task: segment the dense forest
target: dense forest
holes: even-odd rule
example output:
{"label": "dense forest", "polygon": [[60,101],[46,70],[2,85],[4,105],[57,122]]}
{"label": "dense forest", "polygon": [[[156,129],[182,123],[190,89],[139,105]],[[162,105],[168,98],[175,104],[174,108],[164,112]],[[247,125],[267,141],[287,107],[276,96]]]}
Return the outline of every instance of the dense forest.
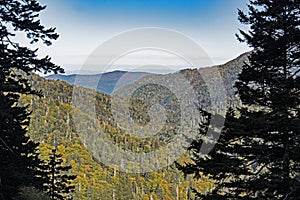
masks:
{"label": "dense forest", "polygon": [[[36,142],[40,142],[39,150],[43,159],[47,160],[52,149],[56,146],[66,165],[71,165],[71,173],[78,176],[74,181],[75,186],[74,199],[108,199],[112,198],[119,199],[186,199],[193,196],[189,188],[195,187],[204,192],[209,191],[214,181],[203,178],[202,180],[194,180],[187,177],[180,171],[176,168],[174,164],[159,171],[140,174],[134,174],[119,172],[117,164],[114,168],[105,166],[95,158],[92,152],[97,152],[102,149],[96,144],[101,144],[100,137],[98,131],[101,130],[109,140],[125,149],[139,153],[148,152],[164,146],[175,132],[176,118],[179,115],[170,111],[168,117],[170,124],[165,127],[161,132],[153,137],[139,140],[134,137],[125,134],[115,123],[111,111],[111,96],[102,94],[90,89],[74,86],[58,80],[47,80],[36,75],[30,76],[30,82],[34,89],[39,91],[43,94],[41,97],[35,96],[23,96],[21,101],[23,105],[29,105],[32,111],[30,124],[28,131],[31,138]],[[224,83],[229,95],[234,96],[233,84],[237,76],[241,69],[242,64],[247,61],[247,53],[230,62],[221,66],[217,66],[225,80]],[[137,92],[131,101],[134,115],[139,123],[147,123],[147,110],[151,106],[142,102],[152,102]],[[80,119],[86,123],[90,123],[93,118],[93,114],[89,108],[77,107],[72,104],[73,98],[78,98],[77,101],[92,101],[96,99],[97,124],[99,128],[92,124],[77,123],[73,120]],[[188,69],[180,72],[190,81],[200,94],[205,87],[201,85],[201,71]],[[146,88],[148,93],[153,92],[162,102],[166,102],[164,106],[170,109],[176,107],[176,101],[170,101],[170,95],[159,88]],[[181,158],[182,162],[190,158],[186,155]],[[105,152],[105,155],[113,154],[115,152]],[[88,104],[77,104],[83,106]],[[148,99],[152,95],[147,95]],[[154,163],[148,163],[150,166]],[[156,92],[160,89],[160,93]]]}
{"label": "dense forest", "polygon": [[[38,58],[37,49],[30,49],[32,44],[39,43],[49,46],[59,37],[54,28],[47,28],[41,24],[38,14],[46,8],[34,0],[7,0],[0,3],[0,200],[93,199],[132,200],[231,199],[264,199],[297,200],[300,195],[299,167],[300,93],[300,2],[296,0],[254,0],[249,2],[247,13],[238,9],[238,20],[249,28],[236,34],[238,40],[247,44],[252,50],[223,65],[196,69],[186,69],[170,74],[145,74],[139,79],[114,90],[111,84],[107,95],[88,88],[69,84],[61,80],[47,80],[37,73],[63,73],[64,69],[52,62],[49,56]],[[195,93],[195,97],[186,93],[185,99],[177,97],[177,88],[183,89],[191,90]],[[28,42],[28,46],[22,46],[16,36],[21,32]],[[190,88],[183,86],[186,80]],[[182,143],[184,151],[178,149]],[[125,96],[136,87],[131,95]],[[216,70],[221,76],[215,76]]]}

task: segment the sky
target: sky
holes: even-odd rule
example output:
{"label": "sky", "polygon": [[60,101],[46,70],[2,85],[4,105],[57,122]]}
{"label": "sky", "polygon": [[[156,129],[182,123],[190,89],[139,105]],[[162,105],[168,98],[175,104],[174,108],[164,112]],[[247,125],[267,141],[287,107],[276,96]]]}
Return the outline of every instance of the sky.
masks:
{"label": "sky", "polygon": [[40,47],[40,55],[49,54],[55,63],[62,66],[67,73],[75,73],[79,71],[89,73],[93,73],[107,71],[112,71],[116,69],[129,70],[129,66],[146,65],[148,66],[144,68],[137,68],[143,71],[160,72],[158,67],[151,69],[151,63],[171,66],[165,71],[179,70],[187,65],[178,57],[165,52],[145,51],[141,51],[130,53],[115,61],[110,68],[105,67],[102,63],[95,63],[94,66],[84,69],[85,64],[93,51],[107,41],[115,36],[130,30],[146,27],[155,27],[173,30],[190,38],[198,44],[206,53],[212,61],[212,65],[222,64],[249,50],[246,44],[239,43],[235,37],[239,28],[245,29],[248,28],[238,22],[237,9],[246,10],[246,5],[247,1],[243,0],[49,0],[40,0],[41,4],[48,6],[41,14],[41,21],[47,27],[55,27],[60,36],[50,47]]}

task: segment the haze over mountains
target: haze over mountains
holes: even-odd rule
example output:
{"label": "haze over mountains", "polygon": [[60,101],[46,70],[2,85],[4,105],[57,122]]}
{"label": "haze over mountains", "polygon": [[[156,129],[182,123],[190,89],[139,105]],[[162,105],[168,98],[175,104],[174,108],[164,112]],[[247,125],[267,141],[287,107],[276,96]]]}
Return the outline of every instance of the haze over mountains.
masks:
{"label": "haze over mountains", "polygon": [[67,82],[67,83],[92,89],[96,89],[99,92],[105,94],[111,94],[113,91],[118,89],[128,84],[132,83],[145,76],[150,75],[151,75],[151,73],[143,72],[134,72],[122,71],[118,70],[118,71],[96,74],[88,75],[76,74],[68,75],[58,74],[46,76],[45,78],[49,80],[61,80]]}
{"label": "haze over mountains", "polygon": [[[95,74],[73,74],[69,75],[59,74],[50,75],[43,78],[50,80],[61,80],[73,85],[80,86],[91,89],[94,89],[101,93],[106,94],[111,94],[115,91],[125,86],[136,82],[146,77],[151,77],[155,79],[161,74],[145,72],[137,72],[117,70],[110,72]],[[242,64],[236,62],[244,62],[247,55],[247,53],[241,55],[235,59],[223,65],[215,66],[211,67],[199,68],[199,73],[204,73],[209,73],[209,69],[217,67],[220,72],[224,71],[229,65],[229,71],[236,67],[230,65],[235,65],[236,66]],[[187,72],[191,70],[195,72],[194,73],[198,70],[195,69],[186,69],[178,71],[184,74],[189,73]],[[201,75],[202,74],[198,74],[199,76],[193,78],[201,80]],[[162,76],[168,76],[171,74],[165,74]],[[231,80],[233,77],[228,78]],[[226,82],[227,80],[223,80]]]}

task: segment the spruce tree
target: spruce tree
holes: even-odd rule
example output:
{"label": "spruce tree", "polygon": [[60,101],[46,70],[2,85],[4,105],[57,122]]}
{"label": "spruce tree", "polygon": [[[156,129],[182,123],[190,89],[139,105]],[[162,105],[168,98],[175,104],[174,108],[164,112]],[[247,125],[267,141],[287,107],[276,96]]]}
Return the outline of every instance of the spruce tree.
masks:
{"label": "spruce tree", "polygon": [[31,44],[41,41],[46,45],[51,45],[51,40],[55,40],[58,36],[55,32],[54,28],[46,28],[39,22],[39,13],[46,8],[40,5],[36,0],[0,0],[0,120],[0,198],[11,199],[16,195],[20,186],[32,184],[34,174],[33,172],[34,166],[33,158],[36,153],[36,144],[30,141],[26,132],[29,124],[29,119],[30,113],[28,110],[28,105],[23,106],[19,104],[20,95],[38,94],[38,92],[33,90],[28,80],[31,73],[36,72],[64,72],[61,68],[52,63],[49,57],[37,58],[37,50],[24,46],[20,45],[16,36],[22,36],[22,32]]}
{"label": "spruce tree", "polygon": [[[206,195],[197,193],[199,197],[206,199],[282,199],[286,200],[299,199],[300,193],[300,178],[299,169],[300,155],[299,151],[300,123],[299,117],[300,99],[300,0],[251,0],[248,6],[249,10],[248,15],[239,10],[239,22],[251,26],[248,32],[241,30],[238,39],[248,44],[253,50],[249,58],[249,62],[245,64],[236,84],[237,90],[243,104],[234,111],[230,110],[226,118],[225,126],[218,141],[214,137],[208,138],[205,134],[209,128],[210,114],[206,113],[207,119],[201,124],[200,133],[200,139],[193,142],[190,148],[193,161],[187,165],[179,167],[187,174],[193,174],[197,177],[207,175],[216,181],[216,186],[212,192]],[[217,142],[214,148],[209,155],[202,155],[199,151],[199,146],[206,142]]]}
{"label": "spruce tree", "polygon": [[75,185],[71,182],[76,179],[76,176],[71,174],[70,173],[71,166],[69,165],[64,165],[64,162],[60,153],[58,153],[56,148],[53,148],[48,161],[45,161],[45,163],[39,167],[39,172],[40,176],[44,179],[43,184],[44,189],[50,198],[50,199],[55,200],[61,200],[72,199],[72,192],[74,191],[75,187]]}

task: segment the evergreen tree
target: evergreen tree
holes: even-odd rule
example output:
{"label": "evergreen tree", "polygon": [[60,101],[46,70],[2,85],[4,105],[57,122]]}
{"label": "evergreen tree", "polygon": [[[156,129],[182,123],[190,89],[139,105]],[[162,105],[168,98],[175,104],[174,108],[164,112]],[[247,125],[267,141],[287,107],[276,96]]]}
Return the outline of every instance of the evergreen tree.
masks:
{"label": "evergreen tree", "polygon": [[59,200],[72,199],[72,192],[74,191],[75,187],[75,185],[71,182],[76,179],[76,176],[69,173],[70,168],[72,167],[69,165],[64,165],[63,162],[62,156],[61,154],[57,152],[56,148],[54,148],[51,153],[48,161],[44,161],[46,162],[44,164],[40,166],[39,170],[40,172],[40,176],[44,178],[44,182],[43,185],[46,192],[50,197],[53,200]]}
{"label": "evergreen tree", "polygon": [[[215,179],[216,183],[215,189],[207,195],[199,194],[197,195],[207,199],[298,199],[300,195],[300,180],[299,167],[300,155],[299,151],[300,123],[299,117],[300,87],[300,1],[296,0],[250,0],[248,15],[239,10],[239,22],[250,26],[249,32],[240,31],[239,40],[248,44],[253,50],[249,58],[249,63],[245,64],[236,84],[243,105],[235,111],[230,111],[227,116],[225,126],[220,137],[213,150],[209,155],[200,155],[199,146],[206,142],[216,142],[216,138],[208,138],[205,134],[209,128],[208,123],[203,123],[204,129],[200,129],[201,138],[190,146],[193,156],[193,162],[180,167],[186,173],[193,174],[199,177],[203,174]],[[207,121],[210,121],[208,116]]]}
{"label": "evergreen tree", "polygon": [[45,6],[41,6],[36,0],[1,0],[0,3],[0,120],[0,198],[10,199],[17,194],[18,188],[22,185],[27,185],[32,181],[34,173],[33,172],[34,165],[33,158],[37,144],[30,141],[26,133],[29,122],[29,115],[28,106],[23,106],[19,104],[19,99],[20,95],[37,94],[38,92],[32,90],[27,78],[33,71],[44,72],[60,72],[64,71],[60,67],[53,64],[48,56],[44,58],[38,58],[36,54],[37,50],[33,50],[19,44],[16,36],[20,33],[25,33],[26,37],[32,44],[41,41],[47,45],[51,45],[51,40],[56,39],[58,36],[53,28],[47,29],[41,24],[38,18],[39,12],[45,9]]}
{"label": "evergreen tree", "polygon": [[[241,164],[240,160],[236,158],[235,148],[233,143],[235,142],[233,134],[226,134],[225,128],[222,130],[219,138],[219,132],[222,127],[222,122],[224,121],[224,117],[220,115],[214,115],[204,110],[200,109],[201,121],[199,125],[199,134],[197,138],[192,141],[188,149],[191,160],[183,163],[176,162],[177,168],[183,172],[187,176],[191,175],[196,179],[212,179],[215,183],[215,188],[209,192],[198,191],[195,187],[190,188],[192,192],[195,193],[196,199],[223,199],[237,199],[235,195],[230,193],[225,195],[224,191],[220,192],[221,190],[230,191],[230,186],[225,177],[237,178],[243,171],[238,171]],[[225,126],[229,126],[228,123],[233,121],[232,110],[228,112],[226,117]],[[209,155],[203,154],[202,149],[205,145],[210,146],[214,146]],[[214,120],[214,124],[210,123]],[[233,189],[236,190],[237,186]],[[242,191],[242,188],[238,189]]]}
{"label": "evergreen tree", "polygon": [[19,189],[19,193],[18,196],[13,200],[50,200],[50,197],[46,195],[44,191],[39,190],[33,187],[26,187],[24,186]]}

